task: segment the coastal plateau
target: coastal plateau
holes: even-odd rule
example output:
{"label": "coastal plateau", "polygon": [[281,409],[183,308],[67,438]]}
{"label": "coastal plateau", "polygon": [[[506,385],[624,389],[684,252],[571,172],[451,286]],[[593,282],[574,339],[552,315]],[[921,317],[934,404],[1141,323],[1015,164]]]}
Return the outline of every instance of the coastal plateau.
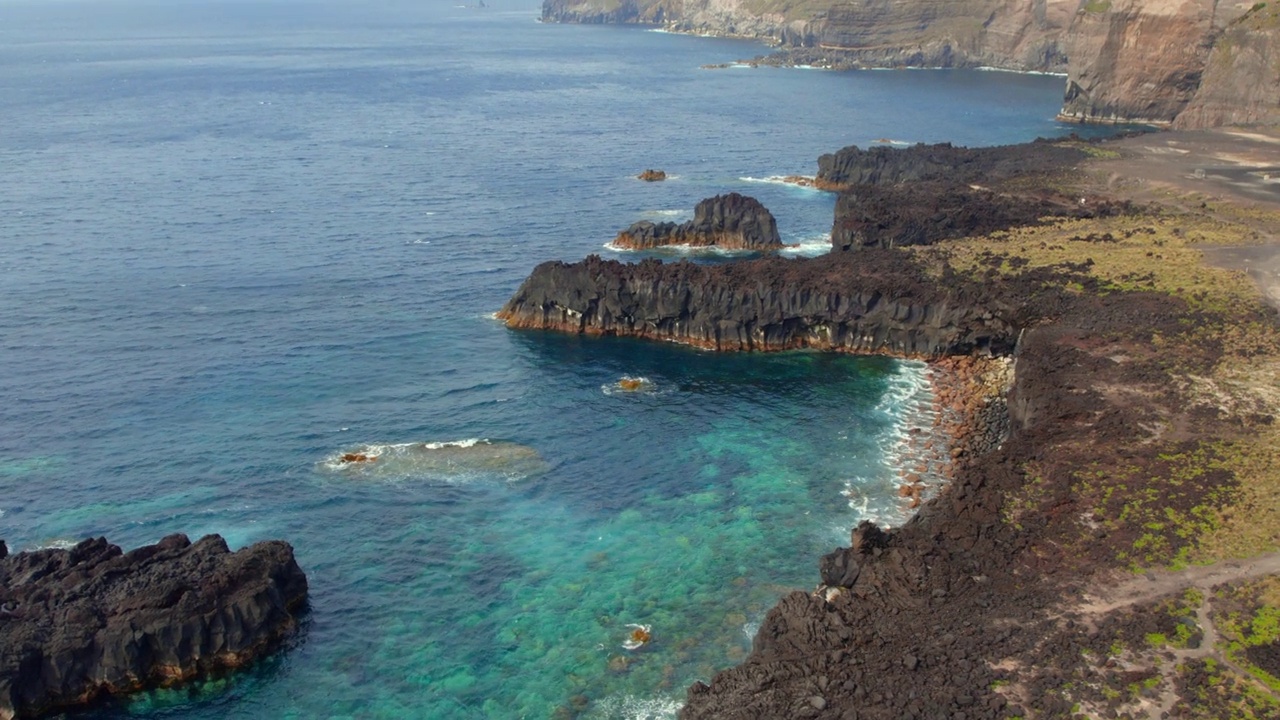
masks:
{"label": "coastal plateau", "polygon": [[101,538],[86,540],[69,549],[47,549],[11,554],[0,541],[0,719],[31,718],[95,703],[114,695],[165,686],[244,666],[274,648],[297,627],[297,616],[307,597],[307,581],[288,544],[278,541],[262,542],[232,553],[222,538],[211,534],[192,544],[184,535],[170,535],[156,544],[125,552]]}
{"label": "coastal plateau", "polygon": [[1061,118],[1084,122],[1173,124],[1185,129],[1243,123],[1280,124],[1276,87],[1280,87],[1280,30],[1275,2],[1226,3],[1215,0],[958,0],[891,0],[543,0],[542,19],[548,22],[653,24],[673,31],[764,39],[780,46],[777,53],[750,62],[781,65],[808,65],[841,69],[865,67],[991,67],[1010,70],[1067,74]]}
{"label": "coastal plateau", "polygon": [[[1278,316],[1245,273],[1205,266],[1201,246],[1276,248],[1280,203],[1247,205],[1153,185],[1132,171],[1151,139],[1137,138],[1099,145],[1069,140],[976,151],[940,146],[869,152],[850,148],[823,158],[817,176],[842,189],[835,225],[854,217],[873,221],[879,210],[846,198],[910,187],[932,224],[886,222],[875,241],[835,242],[831,255],[810,259],[770,258],[709,266],[652,261],[629,265],[601,260],[540,264],[499,314],[513,327],[663,339],[718,350],[816,349],[938,358],[937,374],[964,379],[990,355],[1013,361],[1007,394],[951,404],[961,409],[948,485],[899,528],[856,527],[848,544],[815,562],[815,590],[791,592],[765,617],[746,661],[690,688],[682,718],[861,718],[1280,717],[1280,349]],[[945,222],[951,194],[970,185],[967,166],[986,178],[984,202],[1009,204],[999,228]],[[913,245],[893,240],[906,228],[915,232]],[[1051,210],[1025,222],[1027,207]]]}

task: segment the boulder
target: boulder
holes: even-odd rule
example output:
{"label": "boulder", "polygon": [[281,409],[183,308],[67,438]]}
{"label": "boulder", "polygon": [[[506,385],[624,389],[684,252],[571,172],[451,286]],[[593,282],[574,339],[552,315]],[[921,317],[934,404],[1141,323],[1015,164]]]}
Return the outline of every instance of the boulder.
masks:
{"label": "boulder", "polygon": [[744,250],[774,250],[783,247],[773,215],[756,199],[736,193],[730,193],[702,200],[696,207],[694,220],[681,224],[640,221],[621,232],[614,241],[615,246],[630,249],[646,249],[669,245],[683,245]]}
{"label": "boulder", "polygon": [[232,553],[219,535],[209,535],[194,543],[179,533],[126,553],[103,538],[85,540],[71,549],[50,549],[10,554],[0,551],[0,601],[5,612],[0,617],[0,720],[30,718],[87,705],[105,696],[171,685],[219,671],[243,667],[275,647],[297,627],[297,616],[307,597],[308,583],[287,542],[265,541]]}

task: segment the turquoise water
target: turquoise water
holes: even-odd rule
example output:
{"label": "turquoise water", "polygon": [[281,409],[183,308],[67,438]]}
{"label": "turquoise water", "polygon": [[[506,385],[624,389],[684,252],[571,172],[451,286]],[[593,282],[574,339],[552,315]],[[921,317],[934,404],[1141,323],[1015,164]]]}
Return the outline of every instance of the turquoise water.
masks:
{"label": "turquoise water", "polygon": [[[813,354],[723,357],[667,345],[510,332],[490,318],[537,261],[613,253],[602,246],[636,218],[686,218],[699,198],[734,190],[761,198],[800,253],[821,253],[834,202],[830,196],[767,181],[773,176],[814,172],[818,154],[877,139],[992,144],[1052,134],[1062,79],[990,73],[698,69],[761,52],[757,45],[616,28],[537,25],[533,3],[474,10],[433,3],[68,1],[0,1],[0,477],[0,534],[15,550],[64,544],[95,534],[130,547],[173,533],[222,533],[234,547],[273,537],[291,541],[312,584],[310,611],[293,645],[246,673],[187,689],[141,696],[91,717],[271,718],[282,717],[439,718],[670,717],[690,683],[743,658],[760,617],[786,591],[816,582],[816,560],[864,517],[901,521],[894,477],[906,429],[929,421],[925,369],[907,362]],[[650,626],[653,640],[636,650],[623,649],[633,624]],[[664,168],[673,179],[648,185],[632,177],[646,167]],[[378,455],[373,463],[341,463],[343,453]],[[646,379],[634,393],[616,386],[623,377]]]}

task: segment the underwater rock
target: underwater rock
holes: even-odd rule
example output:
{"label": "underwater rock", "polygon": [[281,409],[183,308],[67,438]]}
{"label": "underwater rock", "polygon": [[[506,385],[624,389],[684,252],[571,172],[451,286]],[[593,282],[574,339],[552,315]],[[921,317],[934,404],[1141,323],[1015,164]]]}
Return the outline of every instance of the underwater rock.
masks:
{"label": "underwater rock", "polygon": [[628,650],[634,650],[639,648],[650,642],[652,638],[651,631],[651,626],[647,625],[631,624],[625,626],[631,629],[627,640],[623,642],[623,647]]}
{"label": "underwater rock", "polygon": [[369,444],[336,453],[318,464],[322,471],[357,478],[396,480],[430,479],[452,481],[459,481],[483,477],[499,477],[510,481],[546,472],[546,463],[536,449],[515,443],[482,439],[469,439],[449,442]]}
{"label": "underwater rock", "polygon": [[219,671],[244,667],[273,648],[294,630],[308,591],[307,578],[296,562],[291,545],[281,541],[265,541],[231,553],[222,537],[210,534],[193,544],[185,535],[176,534],[126,553],[103,538],[85,540],[70,549],[48,549],[7,555],[0,552],[0,586],[6,612],[0,619],[0,719],[30,718],[89,704],[105,696],[176,684]]}

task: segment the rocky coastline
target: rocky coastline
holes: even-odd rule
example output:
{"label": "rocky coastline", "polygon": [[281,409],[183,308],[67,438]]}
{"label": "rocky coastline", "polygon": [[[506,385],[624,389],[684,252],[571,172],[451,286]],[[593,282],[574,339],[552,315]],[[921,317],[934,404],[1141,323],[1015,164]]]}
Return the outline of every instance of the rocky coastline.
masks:
{"label": "rocky coastline", "polygon": [[1157,125],[1191,129],[1236,124],[1280,124],[1277,90],[1280,68],[1274,61],[1280,44],[1280,6],[1273,2],[1227,4],[1197,0],[1112,0],[1085,2],[1006,3],[984,0],[942,3],[935,0],[878,3],[869,1],[798,3],[769,0],[693,0],[677,3],[666,0],[543,0],[541,19],[545,22],[644,24],[690,34],[760,39],[778,46],[778,51],[740,64],[851,70],[866,68],[986,68],[1067,75],[1059,119],[1071,122]]}
{"label": "rocky coastline", "polygon": [[86,540],[69,549],[46,549],[11,554],[0,541],[0,720],[21,720],[92,705],[108,698],[155,687],[165,687],[246,666],[277,647],[296,630],[307,595],[307,580],[287,543],[268,540],[232,553],[221,536],[209,535],[193,543],[184,535],[170,535],[156,544],[125,552],[101,538]]}
{"label": "rocky coastline", "polygon": [[[1240,688],[1270,655],[1198,655],[1192,664],[1169,664],[1161,655],[1182,650],[1174,638],[1186,612],[1164,595],[1131,592],[1099,611],[1091,593],[1110,593],[1117,575],[1137,569],[1174,573],[1192,558],[1202,562],[1275,548],[1276,537],[1237,547],[1248,532],[1229,519],[1270,503],[1255,493],[1280,485],[1271,439],[1279,403],[1228,378],[1266,357],[1280,364],[1280,324],[1244,278],[1205,271],[1191,242],[1211,235],[1243,243],[1257,228],[1191,213],[1131,204],[1091,181],[1108,155],[1070,140],[978,152],[937,148],[832,154],[817,173],[851,191],[914,184],[919,193],[940,192],[979,177],[1015,209],[1028,198],[1085,198],[1090,209],[965,233],[931,233],[915,245],[863,242],[821,258],[743,261],[711,267],[649,260],[632,266],[598,259],[539,265],[498,315],[511,327],[647,338],[728,351],[806,348],[923,358],[933,362],[938,421],[911,441],[927,464],[903,467],[901,497],[911,519],[891,531],[865,523],[852,532],[849,545],[820,559],[817,590],[791,592],[767,615],[746,661],[690,688],[681,718],[971,718],[1070,717],[1077,707],[1104,716],[1139,716],[1158,706],[1189,718],[1224,703],[1264,716],[1280,710],[1280,698],[1243,694],[1220,699],[1209,688]],[[1265,591],[1235,575],[1254,612],[1265,612]],[[950,479],[934,493],[923,476],[941,465]],[[1207,673],[1212,658],[1249,671]],[[1241,345],[1205,339],[1251,337]],[[1251,641],[1280,649],[1280,637]],[[942,444],[946,462],[930,465]]]}

